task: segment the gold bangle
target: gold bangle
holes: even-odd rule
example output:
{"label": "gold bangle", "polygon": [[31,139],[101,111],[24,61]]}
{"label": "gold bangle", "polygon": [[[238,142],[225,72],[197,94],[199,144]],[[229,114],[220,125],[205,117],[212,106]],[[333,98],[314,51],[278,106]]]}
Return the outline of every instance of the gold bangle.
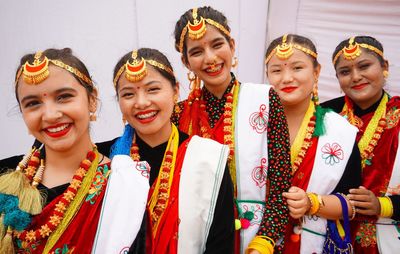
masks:
{"label": "gold bangle", "polygon": [[378,197],[378,200],[380,204],[381,209],[380,212],[379,216],[381,217],[388,218],[392,217],[393,213],[393,205],[391,199],[387,196],[383,196],[385,197]]}
{"label": "gold bangle", "polygon": [[249,250],[257,250],[259,253],[264,254],[273,254],[275,242],[270,238],[266,236],[258,236],[254,237],[252,241],[251,241],[246,249],[245,253],[247,254],[251,251]]}
{"label": "gold bangle", "polygon": [[349,220],[353,220],[355,218],[356,214],[356,209],[354,205],[347,196],[348,195],[346,195],[342,193],[337,193],[340,195],[348,202],[346,203],[349,203],[352,210],[351,217],[350,215]]}
{"label": "gold bangle", "polygon": [[319,203],[317,194],[313,193],[307,193],[307,196],[311,204],[311,206],[309,210],[308,209],[308,214],[311,215],[315,215],[320,209],[320,203]]}

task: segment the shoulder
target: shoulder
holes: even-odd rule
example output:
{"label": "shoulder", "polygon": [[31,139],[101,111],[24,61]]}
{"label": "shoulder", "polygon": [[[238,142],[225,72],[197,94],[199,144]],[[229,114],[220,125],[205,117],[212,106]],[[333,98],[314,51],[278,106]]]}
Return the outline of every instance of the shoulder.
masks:
{"label": "shoulder", "polygon": [[24,155],[16,155],[18,156],[14,156],[10,157],[0,160],[0,174],[5,172],[9,169],[15,169],[19,162],[22,160],[23,156]]}
{"label": "shoulder", "polygon": [[100,142],[96,143],[97,148],[99,152],[100,153],[107,157],[110,155],[110,149],[111,147],[115,142],[118,138],[114,138],[114,139],[108,141]]}
{"label": "shoulder", "polygon": [[344,97],[344,96],[329,100],[320,104],[323,108],[329,108],[333,110],[334,112],[339,113],[342,111],[345,102]]}

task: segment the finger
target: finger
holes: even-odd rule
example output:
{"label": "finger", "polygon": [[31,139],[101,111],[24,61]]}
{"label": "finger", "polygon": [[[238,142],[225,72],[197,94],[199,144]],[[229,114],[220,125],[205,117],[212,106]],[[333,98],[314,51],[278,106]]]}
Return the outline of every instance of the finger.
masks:
{"label": "finger", "polygon": [[362,202],[369,202],[371,201],[371,197],[368,195],[364,195],[364,194],[362,195],[354,194],[350,194],[346,196],[351,200]]}
{"label": "finger", "polygon": [[351,201],[356,208],[361,209],[371,209],[373,206],[374,205],[370,202],[363,202],[355,201]]}
{"label": "finger", "polygon": [[358,214],[372,216],[370,215],[375,215],[374,211],[370,209],[356,209],[356,211]]}
{"label": "finger", "polygon": [[365,195],[369,193],[369,190],[368,190],[364,188],[359,188],[355,189],[350,189],[349,192],[351,194],[361,195]]}

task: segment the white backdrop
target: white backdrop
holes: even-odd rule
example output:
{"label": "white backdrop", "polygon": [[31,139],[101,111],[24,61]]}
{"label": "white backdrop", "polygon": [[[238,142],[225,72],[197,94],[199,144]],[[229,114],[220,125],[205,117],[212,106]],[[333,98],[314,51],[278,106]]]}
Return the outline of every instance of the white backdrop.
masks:
{"label": "white backdrop", "polygon": [[239,66],[236,72],[240,81],[253,82],[264,82],[264,74],[263,59],[267,42],[287,32],[298,33],[311,38],[317,45],[320,55],[319,59],[323,66],[320,82],[320,96],[323,100],[340,95],[338,87],[330,61],[331,52],[340,41],[354,34],[370,34],[376,37],[384,44],[385,54],[390,62],[390,78],[387,89],[393,94],[400,94],[399,84],[400,80],[400,0],[269,0],[251,0],[247,1],[233,0],[196,1],[180,0],[159,1],[155,0],[84,0],[55,1],[51,0],[0,0],[0,7],[0,92],[2,96],[0,103],[0,139],[2,143],[0,150],[0,158],[26,152],[33,141],[33,137],[29,136],[21,116],[15,99],[13,83],[14,76],[19,60],[22,55],[51,47],[59,48],[70,47],[87,66],[100,91],[101,106],[97,123],[92,124],[92,132],[94,141],[108,140],[121,134],[122,128],[121,116],[116,102],[112,81],[113,67],[121,56],[134,48],[141,47],[154,47],[165,53],[171,61],[181,83],[181,98],[184,99],[188,91],[186,79],[186,71],[181,63],[179,54],[174,49],[173,31],[175,23],[183,12],[194,6],[210,5],[226,14],[230,23],[233,36],[236,40],[236,53],[239,59]]}

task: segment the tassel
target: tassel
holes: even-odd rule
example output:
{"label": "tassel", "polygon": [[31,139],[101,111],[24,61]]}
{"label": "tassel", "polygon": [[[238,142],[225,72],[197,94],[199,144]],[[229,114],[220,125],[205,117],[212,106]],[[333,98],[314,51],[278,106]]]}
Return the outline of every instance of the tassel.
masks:
{"label": "tassel", "polygon": [[0,248],[0,253],[9,254],[15,254],[15,252],[12,235],[12,229],[9,227],[6,234],[2,240]]}
{"label": "tassel", "polygon": [[44,170],[44,161],[45,160],[41,159],[41,164],[39,168],[37,170],[35,176],[34,176],[32,185],[28,184],[27,186],[24,186],[21,190],[19,198],[19,208],[24,211],[32,215],[35,215],[40,214],[43,208],[43,198],[40,192],[37,188],[37,186],[40,182],[42,178]]}
{"label": "tassel", "polygon": [[326,113],[333,110],[327,108],[323,108],[319,105],[318,105],[314,108],[316,108],[316,113],[315,111],[316,117],[316,122],[314,131],[313,136],[317,136],[318,137],[324,135],[326,130],[324,124],[324,118]]}
{"label": "tassel", "polygon": [[5,235],[6,232],[5,227],[3,222],[4,220],[4,214],[1,214],[0,217],[0,239],[3,239]]}

